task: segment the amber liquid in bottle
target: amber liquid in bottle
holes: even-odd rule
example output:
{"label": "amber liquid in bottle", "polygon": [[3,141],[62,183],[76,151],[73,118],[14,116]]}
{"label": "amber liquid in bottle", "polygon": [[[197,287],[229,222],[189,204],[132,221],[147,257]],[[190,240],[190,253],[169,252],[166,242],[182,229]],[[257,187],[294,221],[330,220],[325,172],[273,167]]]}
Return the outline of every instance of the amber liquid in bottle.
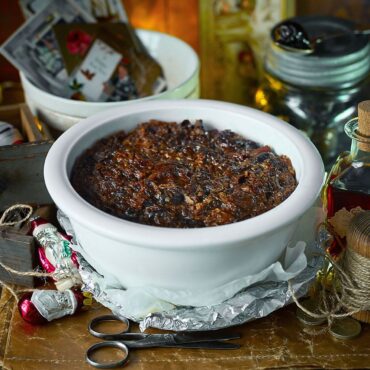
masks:
{"label": "amber liquid in bottle", "polygon": [[353,163],[343,170],[344,171],[331,180],[328,187],[327,202],[328,216],[329,218],[334,216],[336,212],[344,208],[349,211],[354,208],[359,207],[365,210],[370,210],[370,164],[359,165],[359,163]]}
{"label": "amber liquid in bottle", "polygon": [[[345,152],[341,154],[331,171],[324,192],[324,205],[326,205],[328,222],[331,223],[331,218],[336,217],[337,213],[336,223],[340,222],[342,226],[349,215],[345,214],[356,208],[364,210],[370,210],[370,101],[361,102],[358,107],[359,117],[351,120],[347,122],[344,128],[346,133],[352,140],[351,152]],[[346,244],[346,239],[337,235],[329,249],[329,253],[335,256],[340,254]],[[341,232],[337,229],[338,232],[343,236],[343,228]]]}

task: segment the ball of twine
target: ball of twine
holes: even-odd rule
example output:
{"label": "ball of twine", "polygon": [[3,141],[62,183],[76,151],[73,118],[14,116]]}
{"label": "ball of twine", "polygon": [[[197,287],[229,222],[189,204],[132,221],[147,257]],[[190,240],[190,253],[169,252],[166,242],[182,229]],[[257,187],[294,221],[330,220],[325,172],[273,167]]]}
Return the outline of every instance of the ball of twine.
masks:
{"label": "ball of twine", "polygon": [[[299,302],[293,291],[289,282],[289,287],[293,300],[300,309],[308,315],[315,318],[325,318],[328,322],[328,327],[333,323],[334,319],[338,319],[353,315],[362,311],[370,311],[370,212],[362,212],[353,218],[349,227],[347,239],[348,244],[347,247],[343,246],[344,251],[340,258],[337,260],[327,253],[325,253],[325,260],[320,283],[317,293],[317,307],[315,312],[310,311]],[[341,245],[341,241],[329,224],[325,224],[325,226]]]}

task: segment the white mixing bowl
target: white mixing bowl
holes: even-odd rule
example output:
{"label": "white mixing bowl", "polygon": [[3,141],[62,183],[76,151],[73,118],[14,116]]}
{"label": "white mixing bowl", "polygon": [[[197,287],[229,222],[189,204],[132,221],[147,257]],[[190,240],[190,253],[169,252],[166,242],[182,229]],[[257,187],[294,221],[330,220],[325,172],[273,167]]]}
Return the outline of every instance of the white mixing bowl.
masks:
{"label": "white mixing bowl", "polygon": [[[103,275],[113,277],[126,287],[154,286],[159,288],[196,290],[214,288],[243,276],[258,272],[277,260],[290,240],[301,218],[315,202],[323,182],[324,170],[321,158],[313,144],[296,129],[275,117],[253,109],[223,102],[204,100],[170,100],[140,103],[100,113],[81,122],[63,134],[54,144],[47,155],[44,172],[47,189],[58,207],[69,217],[79,241],[86,252],[88,261]],[[76,157],[99,139],[122,129],[129,131],[137,125],[150,119],[180,122],[185,119],[202,119],[206,126],[218,129],[228,129],[260,143],[269,145],[279,154],[285,154],[290,158],[295,169],[298,182],[297,188],[285,201],[268,212],[247,220],[227,225],[203,228],[181,229],[150,226],[131,222],[109,215],[86,202],[71,186],[69,176]]]}
{"label": "white mixing bowl", "polygon": [[139,99],[119,102],[86,102],[73,100],[60,97],[49,93],[37,87],[31,82],[27,78],[24,74],[20,74],[22,84],[25,94],[25,98],[33,113],[38,116],[50,126],[62,131],[66,130],[82,119],[104,110],[110,109],[121,106],[125,107],[129,105],[144,101],[162,99],[199,98],[199,60],[197,55],[193,49],[187,44],[178,38],[159,32],[142,30],[137,30],[137,33],[150,54],[159,62],[163,69],[166,80],[168,84],[168,88],[165,92]]}

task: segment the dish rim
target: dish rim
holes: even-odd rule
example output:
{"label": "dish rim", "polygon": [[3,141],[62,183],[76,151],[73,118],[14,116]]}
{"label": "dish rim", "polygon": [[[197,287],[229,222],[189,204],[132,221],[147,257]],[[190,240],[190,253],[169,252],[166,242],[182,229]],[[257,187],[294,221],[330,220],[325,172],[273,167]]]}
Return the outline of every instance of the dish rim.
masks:
{"label": "dish rim", "polygon": [[[300,132],[292,126],[271,115],[249,107],[245,107],[231,103],[201,99],[197,100],[166,100],[142,102],[125,107],[121,107],[102,112],[87,118],[66,131],[53,145],[48,154],[45,162],[44,173],[46,186],[53,200],[62,211],[75,222],[89,229],[94,232],[115,240],[124,241],[134,245],[146,247],[150,246],[162,249],[169,249],[221,247],[226,244],[231,245],[237,245],[246,240],[257,238],[275,231],[295,221],[307,211],[317,199],[324,180],[324,169],[321,157],[314,145]],[[107,124],[111,121],[128,115],[156,110],[192,109],[190,107],[226,111],[263,121],[269,125],[275,125],[275,129],[281,131],[298,150],[301,173],[298,185],[292,194],[282,203],[270,210],[262,214],[246,220],[224,225],[200,228],[172,228],[147,225],[124,220],[100,210],[86,201],[75,191],[70,182],[67,172],[67,162],[72,149],[84,136],[101,126]]]}

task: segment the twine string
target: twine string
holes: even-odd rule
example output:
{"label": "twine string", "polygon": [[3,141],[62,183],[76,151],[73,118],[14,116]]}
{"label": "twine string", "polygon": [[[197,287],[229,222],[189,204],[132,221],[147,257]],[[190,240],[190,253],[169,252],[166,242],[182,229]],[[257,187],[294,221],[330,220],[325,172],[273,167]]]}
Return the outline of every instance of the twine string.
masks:
{"label": "twine string", "polygon": [[33,207],[29,205],[23,204],[15,204],[5,210],[0,219],[0,227],[3,226],[14,226],[23,222],[27,221],[31,216],[33,212]]}
{"label": "twine string", "polygon": [[[318,297],[318,305],[315,312],[308,309],[299,302],[295,294],[290,279],[288,282],[288,287],[293,300],[298,307],[309,316],[320,319],[323,318],[327,319],[329,327],[334,319],[343,318],[350,316],[361,311],[365,311],[370,310],[370,299],[369,295],[370,287],[370,259],[364,257],[359,254],[350,248],[346,248],[343,258],[338,262],[333,259],[329,254],[325,254],[326,262],[331,264],[331,268],[326,269],[319,288]],[[333,275],[330,289],[328,290],[327,282],[330,275]]]}
{"label": "twine string", "polygon": [[21,276],[41,277],[42,278],[52,277],[55,275],[52,273],[48,273],[36,271],[19,271],[12,268],[4,264],[0,261],[0,266],[9,273]]}
{"label": "twine string", "polygon": [[348,290],[346,292],[348,299],[347,306],[352,308],[354,310],[370,310],[370,259],[363,256],[359,254],[350,248],[349,247],[346,251],[343,261],[343,265],[346,266],[346,270],[348,275],[348,278],[353,281],[353,286],[350,288],[345,286],[343,287]]}
{"label": "twine string", "polygon": [[1,279],[0,282],[0,286],[4,288],[9,291],[16,301],[18,303],[19,300],[17,292],[9,285],[3,281]]}
{"label": "twine string", "polygon": [[26,289],[13,289],[13,287],[2,280],[0,280],[0,286],[5,289],[8,290],[18,304],[19,300],[19,298],[18,294],[20,293],[33,292],[39,289],[30,288]]}
{"label": "twine string", "polygon": [[[37,271],[19,271],[12,268],[4,264],[0,261],[0,266],[6,271],[12,274],[18,275],[21,276],[26,276],[37,277],[42,278],[53,277],[53,273],[45,273]],[[19,300],[18,295],[19,293],[32,292],[38,289],[13,289],[10,285],[6,283],[2,280],[0,280],[0,286],[8,290],[15,299],[17,303]]]}
{"label": "twine string", "polygon": [[[33,207],[29,205],[23,204],[15,204],[5,210],[0,219],[0,227],[5,226],[14,226],[21,223],[25,222],[30,218],[33,213]],[[48,277],[52,277],[53,274],[36,271],[19,271],[12,268],[6,265],[0,261],[0,265],[3,269],[9,273],[21,276],[28,276],[44,278]],[[3,288],[7,289],[17,302],[19,302],[18,293],[25,292],[31,292],[37,289],[25,289],[19,290],[13,289],[13,287],[2,280],[0,280],[0,284]]]}
{"label": "twine string", "polygon": [[[0,261],[0,267],[10,274],[40,278],[52,278],[56,281],[62,280],[66,278],[71,279],[74,285],[80,283],[80,281],[73,273],[73,269],[67,264],[65,267],[64,265],[58,270],[57,268],[53,273],[41,272],[36,270],[30,271],[18,271]],[[22,204],[17,204],[8,208],[3,214],[0,219],[0,226],[13,226],[18,225],[28,220],[31,216],[33,212],[33,208],[31,206]],[[36,289],[17,290],[13,289],[10,285],[0,280],[0,285],[9,291],[14,298],[18,301],[17,293],[34,291]],[[64,256],[57,255],[56,260]]]}

